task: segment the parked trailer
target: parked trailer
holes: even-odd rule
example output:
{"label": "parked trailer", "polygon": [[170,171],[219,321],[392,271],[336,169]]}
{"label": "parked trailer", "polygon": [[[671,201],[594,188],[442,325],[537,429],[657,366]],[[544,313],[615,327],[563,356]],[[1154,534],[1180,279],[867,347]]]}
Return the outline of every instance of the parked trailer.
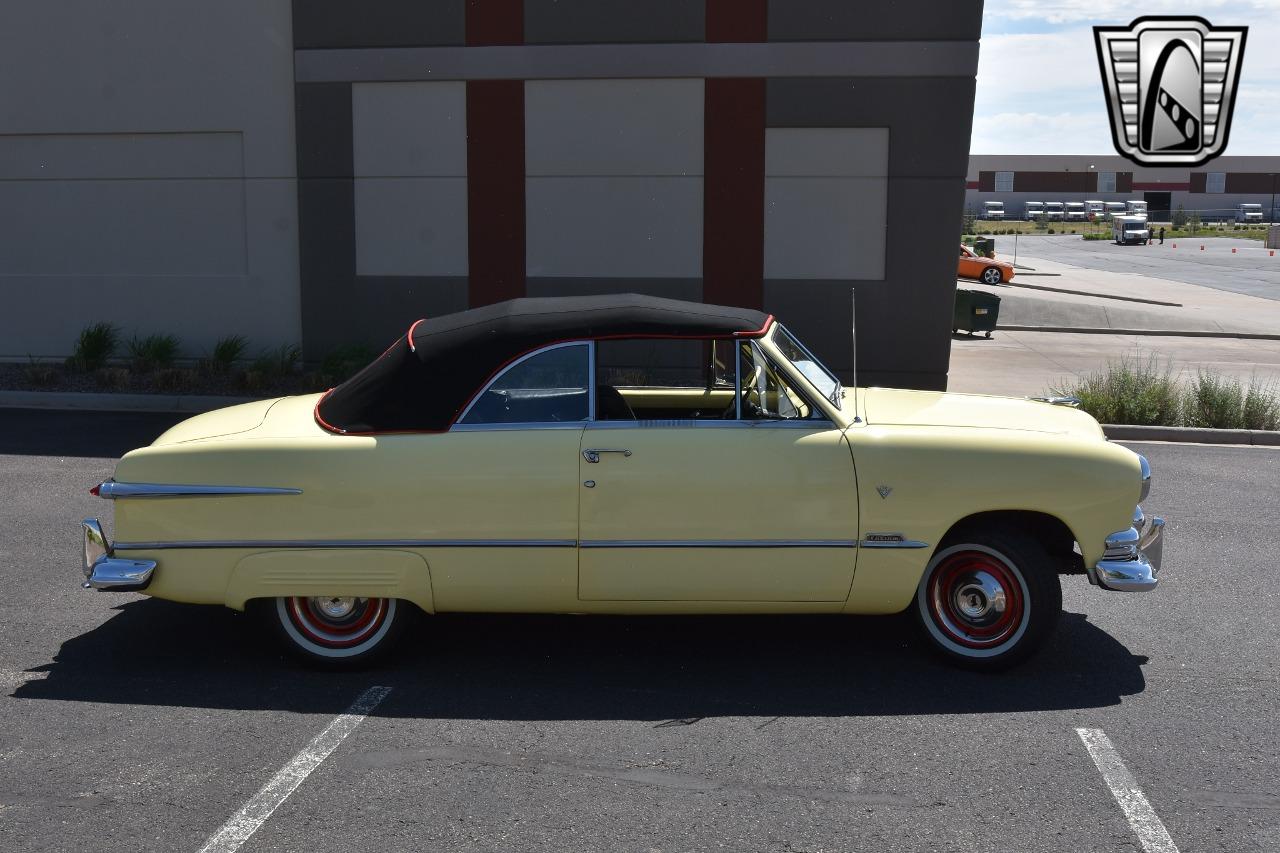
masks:
{"label": "parked trailer", "polygon": [[1063,202],[1045,202],[1045,213],[1047,220],[1051,222],[1056,221],[1063,221],[1065,214],[1065,206]]}
{"label": "parked trailer", "polygon": [[1138,200],[1130,200],[1126,202],[1127,213],[1130,216],[1142,217],[1144,222],[1148,215],[1147,202]]}
{"label": "parked trailer", "polygon": [[1122,202],[1104,202],[1105,207],[1106,219],[1111,220],[1118,216],[1124,216],[1127,212],[1126,204]]}
{"label": "parked trailer", "polygon": [[1064,217],[1066,221],[1086,221],[1087,217],[1086,207],[1084,202],[1067,202],[1065,205],[1065,215]]}
{"label": "parked trailer", "polygon": [[999,201],[988,201],[983,203],[983,213],[982,218],[985,220],[1003,220],[1005,217],[1005,212],[1003,202]]}
{"label": "parked trailer", "polygon": [[1105,214],[1105,203],[1101,200],[1085,200],[1084,204],[1087,218],[1092,221],[1104,218]]}
{"label": "parked trailer", "polygon": [[1045,217],[1045,212],[1044,203],[1039,201],[1027,201],[1025,204],[1025,218],[1028,222]]}

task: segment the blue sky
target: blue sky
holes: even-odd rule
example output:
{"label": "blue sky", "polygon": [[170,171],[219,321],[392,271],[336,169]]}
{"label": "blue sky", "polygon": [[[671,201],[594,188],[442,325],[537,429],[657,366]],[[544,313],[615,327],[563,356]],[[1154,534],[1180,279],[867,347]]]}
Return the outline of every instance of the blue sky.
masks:
{"label": "blue sky", "polygon": [[1249,26],[1241,78],[1227,155],[1280,155],[1280,0],[1152,0],[1129,6],[1086,0],[986,0],[984,15],[971,154],[1089,154],[1114,153],[1091,29],[1095,25],[1126,25],[1140,15],[1200,15],[1216,25]]}

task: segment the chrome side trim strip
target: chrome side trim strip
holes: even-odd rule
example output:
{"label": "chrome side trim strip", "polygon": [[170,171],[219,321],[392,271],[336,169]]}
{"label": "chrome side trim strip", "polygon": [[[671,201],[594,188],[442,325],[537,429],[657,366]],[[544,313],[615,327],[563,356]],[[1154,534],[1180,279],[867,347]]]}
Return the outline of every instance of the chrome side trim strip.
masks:
{"label": "chrome side trim strip", "polygon": [[928,543],[922,541],[905,539],[889,540],[863,539],[859,544],[861,548],[880,549],[921,549],[930,547]]}
{"label": "chrome side trim strip", "polygon": [[614,548],[856,548],[858,543],[854,540],[585,540],[580,543],[580,547],[587,549]]}
{"label": "chrome side trim strip", "polygon": [[570,539],[490,540],[486,539],[382,539],[378,540],[215,540],[115,542],[114,550],[144,551],[178,549],[229,549],[252,548],[326,549],[361,548],[559,548],[577,546],[576,540]]}
{"label": "chrome side trim strip", "polygon": [[109,480],[99,484],[99,497],[112,499],[129,498],[230,496],[260,495],[296,495],[302,493],[302,489],[270,487],[184,484],[126,483]]}

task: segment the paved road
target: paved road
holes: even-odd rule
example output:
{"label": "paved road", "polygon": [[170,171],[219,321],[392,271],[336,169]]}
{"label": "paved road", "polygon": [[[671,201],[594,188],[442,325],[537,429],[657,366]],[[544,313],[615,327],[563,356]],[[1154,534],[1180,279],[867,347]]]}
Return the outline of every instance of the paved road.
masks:
{"label": "paved road", "polygon": [[264,822],[242,851],[393,850],[1137,851],[1143,849],[1075,730],[1102,729],[1181,852],[1280,850],[1280,596],[1274,583],[1279,452],[1262,449],[1144,445],[1157,474],[1150,505],[1171,519],[1165,583],[1147,597],[1103,593],[1079,578],[1064,579],[1065,618],[1048,648],[1028,666],[1001,676],[971,675],[934,662],[903,618],[440,618],[413,633],[407,654],[371,673],[332,675],[297,670],[279,658],[244,618],[229,611],[79,590],[75,521],[104,507],[84,490],[111,472],[113,455],[162,429],[153,417],[0,413],[0,472],[8,498],[0,511],[0,564],[7,590],[0,614],[0,849],[7,851],[199,851],[216,831],[372,684],[392,692]]}
{"label": "paved road", "polygon": [[[1259,241],[1225,238],[1177,240],[1177,249],[1172,248],[1175,241],[1167,240],[1165,244],[1119,246],[1107,241],[1086,241],[1077,236],[1041,236],[1019,235],[1017,242],[1018,262],[1034,264],[1035,257],[1091,269],[1140,274],[1280,301],[1280,250],[1272,257]],[[997,253],[1003,258],[1012,259],[1014,252],[1013,236],[995,236]]]}

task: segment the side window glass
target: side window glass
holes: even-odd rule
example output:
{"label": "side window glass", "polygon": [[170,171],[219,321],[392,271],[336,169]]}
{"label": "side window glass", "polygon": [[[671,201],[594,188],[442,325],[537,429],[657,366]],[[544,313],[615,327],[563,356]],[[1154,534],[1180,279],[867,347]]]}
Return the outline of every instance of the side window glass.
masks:
{"label": "side window glass", "polygon": [[742,407],[742,420],[792,420],[815,419],[822,417],[820,411],[810,404],[802,394],[786,381],[755,342],[745,342],[741,344]]}
{"label": "side window glass", "polygon": [[736,418],[734,363],[735,345],[729,340],[643,339],[600,340],[596,347],[596,419],[604,421],[629,420],[644,421],[723,420]]}
{"label": "side window glass", "polygon": [[590,346],[584,343],[560,346],[537,353],[509,367],[482,392],[461,422],[465,424],[497,424],[578,422],[587,420],[589,413]]}

